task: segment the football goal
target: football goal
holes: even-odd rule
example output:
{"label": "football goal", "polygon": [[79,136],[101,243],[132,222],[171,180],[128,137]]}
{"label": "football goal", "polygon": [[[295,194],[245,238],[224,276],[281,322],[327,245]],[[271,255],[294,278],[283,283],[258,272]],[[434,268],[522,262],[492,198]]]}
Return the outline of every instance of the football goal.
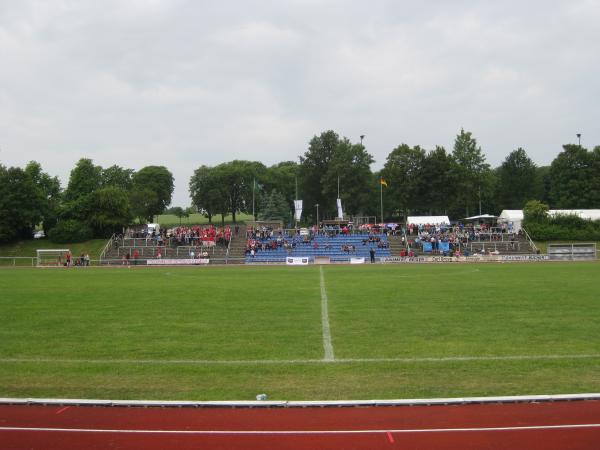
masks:
{"label": "football goal", "polygon": [[67,254],[71,254],[69,249],[37,249],[37,266],[40,267],[63,266],[67,264]]}

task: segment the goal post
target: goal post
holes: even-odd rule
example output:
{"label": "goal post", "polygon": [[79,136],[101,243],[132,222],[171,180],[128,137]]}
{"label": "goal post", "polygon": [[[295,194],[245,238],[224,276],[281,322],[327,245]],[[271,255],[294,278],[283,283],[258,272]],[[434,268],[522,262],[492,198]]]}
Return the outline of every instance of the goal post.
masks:
{"label": "goal post", "polygon": [[63,266],[67,264],[67,254],[71,254],[70,249],[37,249],[37,267],[56,267]]}

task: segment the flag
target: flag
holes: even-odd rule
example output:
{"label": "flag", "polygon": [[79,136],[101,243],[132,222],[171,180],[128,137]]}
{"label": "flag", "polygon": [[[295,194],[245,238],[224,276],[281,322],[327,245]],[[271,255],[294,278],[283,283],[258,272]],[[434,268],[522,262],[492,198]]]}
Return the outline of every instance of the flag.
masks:
{"label": "flag", "polygon": [[383,186],[388,187],[388,185],[386,181],[382,178],[380,178],[380,184]]}

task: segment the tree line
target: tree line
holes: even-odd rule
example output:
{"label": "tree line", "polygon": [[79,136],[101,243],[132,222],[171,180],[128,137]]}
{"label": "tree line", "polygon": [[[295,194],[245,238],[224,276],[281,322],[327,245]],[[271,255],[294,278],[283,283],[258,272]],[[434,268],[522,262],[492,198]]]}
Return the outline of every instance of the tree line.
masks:
{"label": "tree line", "polygon": [[0,165],[0,242],[31,238],[33,230],[41,224],[46,234],[55,242],[73,242],[82,241],[95,237],[107,237],[133,222],[135,218],[143,222],[152,220],[153,216],[162,212],[170,203],[174,185],[172,174],[163,166],[149,166],[136,171],[114,165],[106,168],[93,164],[92,160],[83,158],[79,160],[71,172],[66,189],[62,190],[58,178],[45,173],[39,163],[31,162],[23,169],[14,167],[6,168]]}
{"label": "tree line", "polygon": [[[295,197],[304,201],[303,221],[314,222],[318,203],[320,218],[333,218],[337,215],[336,198],[340,197],[347,216],[376,216],[380,221],[380,179],[388,184],[383,190],[385,220],[401,220],[408,215],[448,215],[455,219],[477,214],[481,203],[482,212],[498,214],[502,209],[522,209],[528,200],[538,200],[556,209],[600,208],[600,145],[590,151],[578,145],[566,144],[549,166],[537,166],[521,147],[511,151],[498,167],[492,168],[471,132],[460,130],[450,151],[441,146],[428,150],[416,145],[400,144],[389,153],[381,171],[371,170],[374,159],[364,146],[329,130],[314,136],[309,142],[307,150],[295,161],[285,161],[268,167],[257,161],[234,160],[213,166],[201,165],[188,182],[192,209],[175,208],[172,212],[180,217],[193,211],[201,212],[211,222],[231,215],[235,223],[237,213],[255,214],[258,219],[279,219],[291,224]],[[170,205],[174,186],[173,174],[164,166],[149,166],[136,171],[114,165],[105,169],[89,159],[80,159],[71,172],[66,189],[62,189],[58,178],[44,172],[39,162],[31,162],[24,168],[0,166],[0,243],[30,236],[39,224],[56,243],[108,236],[135,221],[148,222]]]}
{"label": "tree line", "polygon": [[522,148],[513,149],[498,167],[492,168],[472,133],[461,129],[450,152],[440,145],[429,151],[419,146],[399,145],[390,152],[382,169],[374,172],[370,169],[374,159],[364,146],[329,130],[313,137],[306,151],[297,162],[287,161],[268,167],[259,162],[235,160],[210,167],[203,165],[194,172],[189,185],[192,204],[212,221],[215,216],[234,215],[238,212],[255,213],[258,218],[279,218],[290,224],[292,218],[294,198],[304,199],[304,218],[314,220],[318,203],[321,218],[333,218],[337,215],[336,198],[341,198],[345,214],[352,216],[376,216],[380,221],[380,179],[388,185],[383,188],[384,220],[401,220],[408,215],[448,215],[456,219],[478,214],[480,206],[483,213],[497,214],[504,209],[522,209],[526,202],[535,199],[559,209],[600,207],[600,145],[590,151],[578,145],[567,144],[549,166],[537,166]]}

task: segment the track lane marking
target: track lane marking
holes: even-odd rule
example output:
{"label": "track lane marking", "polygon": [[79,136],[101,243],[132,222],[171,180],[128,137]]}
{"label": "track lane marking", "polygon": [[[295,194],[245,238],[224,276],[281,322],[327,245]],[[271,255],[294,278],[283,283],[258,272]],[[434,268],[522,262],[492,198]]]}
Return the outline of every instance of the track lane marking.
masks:
{"label": "track lane marking", "polygon": [[66,406],[62,408],[55,412],[57,413],[54,414],[58,415],[61,414],[65,411],[70,408],[70,406]]}
{"label": "track lane marking", "polygon": [[434,357],[378,358],[339,358],[330,360],[320,359],[286,359],[278,360],[274,359],[254,360],[203,360],[185,359],[181,360],[135,359],[83,359],[55,358],[0,358],[0,363],[45,363],[68,364],[129,364],[166,365],[170,364],[185,365],[258,365],[291,364],[345,363],[386,363],[391,362],[404,363],[439,362],[500,361],[541,360],[595,359],[600,358],[600,354],[576,354],[574,355],[518,355],[496,356],[468,356]]}
{"label": "track lane marking", "polygon": [[389,437],[393,433],[433,433],[456,432],[481,432],[504,431],[548,430],[557,429],[579,429],[600,428],[600,422],[590,424],[537,425],[527,426],[503,427],[437,428],[409,429],[398,429],[334,430],[161,430],[139,429],[111,429],[77,428],[35,427],[0,427],[0,431],[54,432],[77,433],[104,433],[127,434],[184,434],[207,435],[332,435],[355,434],[385,434]]}
{"label": "track lane marking", "polygon": [[331,362],[335,361],[334,352],[331,335],[328,311],[328,300],[325,283],[323,267],[321,264],[320,269],[320,282],[321,304],[322,332],[323,335],[324,361]]}

